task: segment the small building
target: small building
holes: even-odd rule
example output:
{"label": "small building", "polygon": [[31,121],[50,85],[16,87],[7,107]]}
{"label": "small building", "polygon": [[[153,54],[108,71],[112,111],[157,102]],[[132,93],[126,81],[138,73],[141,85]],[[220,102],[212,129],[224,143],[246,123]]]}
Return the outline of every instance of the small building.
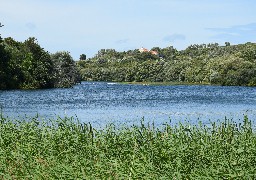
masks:
{"label": "small building", "polygon": [[144,52],[148,52],[152,54],[152,55],[156,55],[156,56],[160,54],[156,51],[150,50],[150,51],[147,49],[143,47],[139,49],[139,52],[143,53]]}
{"label": "small building", "polygon": [[141,47],[143,48],[141,48],[138,50],[142,53],[143,52],[149,52],[149,50],[145,48]]}
{"label": "small building", "polygon": [[156,51],[152,51],[151,49],[150,53],[153,55],[156,55],[156,57],[159,53]]}

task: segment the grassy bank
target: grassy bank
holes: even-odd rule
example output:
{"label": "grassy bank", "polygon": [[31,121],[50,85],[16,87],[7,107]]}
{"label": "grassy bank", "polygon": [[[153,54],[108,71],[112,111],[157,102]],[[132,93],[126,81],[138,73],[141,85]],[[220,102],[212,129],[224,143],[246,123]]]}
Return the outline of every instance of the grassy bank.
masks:
{"label": "grassy bank", "polygon": [[55,121],[40,121],[36,118],[27,121],[9,120],[0,116],[0,179],[108,179],[106,178],[114,179],[157,179],[161,178],[166,179],[206,179],[209,177],[216,179],[230,179],[234,178],[241,179],[256,179],[256,135],[249,120],[245,116],[243,124],[236,124],[226,120],[220,124],[214,124],[210,127],[206,127],[202,125],[195,126],[181,125],[173,127],[169,125],[165,125],[160,129],[147,125],[136,126],[117,129],[114,125],[110,125],[102,130],[96,130],[89,124],[83,124],[77,122],[71,118],[59,119]]}

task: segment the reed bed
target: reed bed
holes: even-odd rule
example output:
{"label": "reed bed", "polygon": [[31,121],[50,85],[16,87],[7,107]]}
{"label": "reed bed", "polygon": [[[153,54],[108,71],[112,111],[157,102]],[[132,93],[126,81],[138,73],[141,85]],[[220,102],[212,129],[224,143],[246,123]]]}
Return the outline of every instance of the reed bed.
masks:
{"label": "reed bed", "polygon": [[242,124],[237,124],[229,120],[225,120],[221,123],[212,123],[211,127],[200,124],[194,126],[181,124],[174,126],[167,124],[157,128],[152,125],[142,123],[138,126],[122,127],[117,128],[112,123],[103,129],[95,129],[89,124],[81,123],[73,118],[59,118],[53,121],[49,120],[41,120],[37,117],[26,120],[13,120],[6,118],[0,115],[0,178],[3,179],[256,179],[256,134],[251,123],[246,116]]}

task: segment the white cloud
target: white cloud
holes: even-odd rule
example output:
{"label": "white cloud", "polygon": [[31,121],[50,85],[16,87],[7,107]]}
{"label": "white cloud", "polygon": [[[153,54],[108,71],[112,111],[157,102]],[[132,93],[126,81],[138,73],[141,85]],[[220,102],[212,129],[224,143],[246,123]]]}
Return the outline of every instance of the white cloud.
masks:
{"label": "white cloud", "polygon": [[229,27],[221,28],[208,28],[206,29],[214,32],[216,33],[211,37],[214,39],[219,39],[219,40],[231,42],[236,43],[255,42],[256,40],[256,23],[251,23],[249,24],[241,25],[237,25]]}
{"label": "white cloud", "polygon": [[170,42],[174,42],[180,40],[186,40],[186,36],[182,34],[174,34],[166,36],[163,38],[163,41]]}
{"label": "white cloud", "polygon": [[130,40],[127,38],[125,39],[121,39],[116,41],[117,44],[125,44]]}
{"label": "white cloud", "polygon": [[28,24],[27,22],[25,26],[30,30],[35,30],[36,29],[36,25],[34,23],[30,22],[28,22]]}

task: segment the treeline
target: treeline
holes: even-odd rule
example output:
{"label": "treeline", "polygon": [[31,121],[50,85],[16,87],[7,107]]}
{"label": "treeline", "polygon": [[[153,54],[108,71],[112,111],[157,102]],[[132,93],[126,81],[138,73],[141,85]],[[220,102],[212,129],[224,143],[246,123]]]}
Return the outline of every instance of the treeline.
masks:
{"label": "treeline", "polygon": [[173,82],[196,83],[210,84],[229,85],[256,86],[256,43],[250,43],[235,45],[231,45],[228,43],[224,46],[215,43],[211,44],[192,45],[184,50],[179,51],[171,46],[172,47],[162,48],[156,47],[151,49],[151,51],[156,51],[159,55],[154,55],[149,52],[141,52],[137,49],[124,52],[118,52],[113,49],[102,49],[92,58],[85,60],[80,60],[78,64],[80,71],[83,80],[102,81],[133,82]]}
{"label": "treeline", "polygon": [[80,81],[80,76],[75,62],[70,55],[69,52],[59,52],[52,54],[46,51],[40,46],[35,38],[29,38],[23,42],[19,42],[10,37],[2,39],[0,35],[0,89],[40,89],[44,88],[65,87],[70,87]]}

